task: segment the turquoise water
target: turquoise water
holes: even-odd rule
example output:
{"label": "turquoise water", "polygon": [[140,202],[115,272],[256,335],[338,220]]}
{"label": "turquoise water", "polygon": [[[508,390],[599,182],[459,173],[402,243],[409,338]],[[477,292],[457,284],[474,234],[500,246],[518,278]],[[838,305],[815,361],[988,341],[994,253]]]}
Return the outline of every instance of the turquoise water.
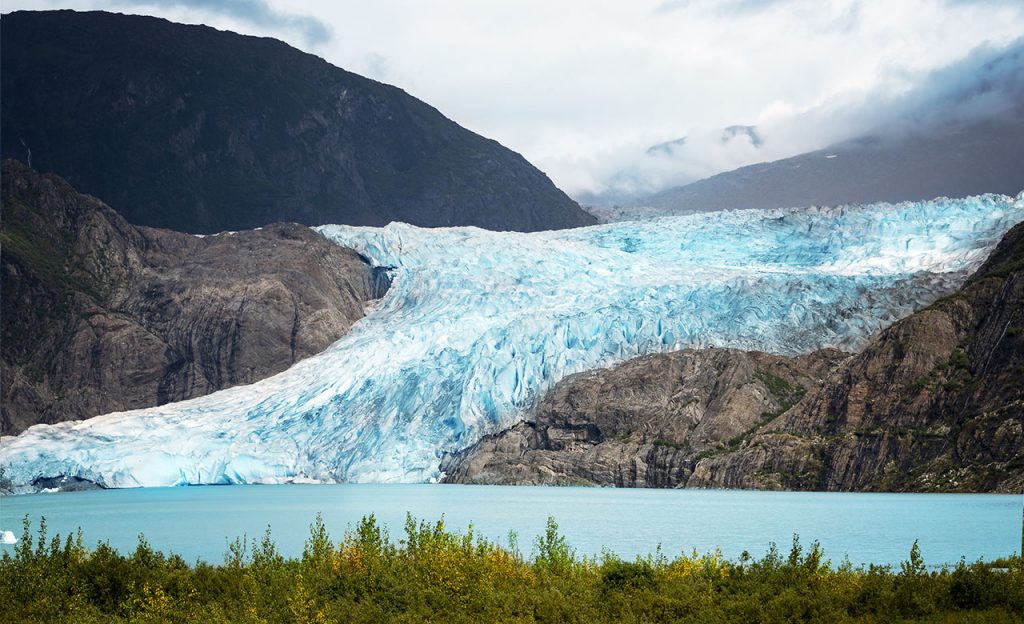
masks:
{"label": "turquoise water", "polygon": [[444,515],[448,528],[463,530],[471,522],[479,533],[505,544],[509,530],[516,530],[522,550],[528,555],[534,538],[543,531],[547,516],[554,516],[573,547],[581,554],[599,554],[604,547],[626,557],[653,552],[660,543],[665,554],[720,549],[726,557],[735,558],[744,550],[760,556],[774,540],[785,554],[795,532],[805,544],[818,539],[833,562],[847,555],[854,564],[895,564],[905,559],[916,538],[927,563],[934,565],[1003,556],[1020,551],[1022,495],[888,494],[476,486],[349,484],[156,488],[43,494],[0,498],[0,528],[20,533],[22,516],[46,517],[51,533],[83,529],[87,544],[106,541],[123,552],[133,549],[141,531],[155,548],[177,552],[189,560],[222,561],[228,541],[243,534],[260,537],[269,523],[279,548],[287,555],[300,555],[310,522],[318,511],[336,540],[362,516],[373,513],[391,528],[392,537],[399,540],[407,511],[431,522]]}

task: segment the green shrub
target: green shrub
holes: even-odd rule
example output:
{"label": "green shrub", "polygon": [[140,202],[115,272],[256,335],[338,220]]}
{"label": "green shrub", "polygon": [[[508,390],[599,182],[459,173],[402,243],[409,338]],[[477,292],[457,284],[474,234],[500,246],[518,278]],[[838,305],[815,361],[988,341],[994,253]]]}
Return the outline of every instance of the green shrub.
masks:
{"label": "green shrub", "polygon": [[925,618],[930,621],[1019,622],[1024,608],[1024,563],[1016,556],[1000,560],[998,570],[983,562],[929,570],[916,543],[897,570],[884,566],[856,568],[846,561],[834,567],[817,542],[805,548],[796,535],[786,557],[773,544],[760,559],[746,553],[732,562],[715,553],[666,556],[662,552],[628,562],[608,552],[600,560],[577,556],[550,517],[531,558],[524,558],[513,545],[502,547],[477,536],[471,527],[464,533],[447,531],[443,519],[431,524],[408,517],[403,538],[396,543],[371,515],[335,543],[319,515],[313,522],[301,558],[285,558],[276,549],[269,528],[260,540],[238,539],[229,543],[223,564],[187,564],[181,557],[156,551],[141,535],[135,551],[123,555],[102,542],[91,550],[82,546],[82,535],[48,537],[44,521],[33,534],[27,518],[18,545],[0,559],[0,622],[231,622],[264,623],[289,622],[701,622],[884,621]]}
{"label": "green shrub", "polygon": [[656,585],[655,572],[653,566],[647,561],[640,559],[634,562],[623,561],[617,558],[610,557],[601,565],[601,584],[606,589],[620,590],[629,589],[650,589]]}

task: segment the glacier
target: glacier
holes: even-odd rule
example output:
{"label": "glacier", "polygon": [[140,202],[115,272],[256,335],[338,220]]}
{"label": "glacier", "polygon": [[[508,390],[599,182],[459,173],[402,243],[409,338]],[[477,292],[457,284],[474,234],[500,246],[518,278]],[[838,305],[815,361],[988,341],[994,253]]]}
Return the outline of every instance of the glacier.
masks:
{"label": "glacier", "polygon": [[107,487],[300,482],[430,481],[439,478],[439,459],[521,419],[543,392],[567,375],[651,353],[691,347],[730,347],[793,355],[828,346],[856,349],[883,327],[956,288],[983,261],[1004,233],[1024,217],[1024,192],[1015,198],[994,195],[911,203],[802,209],[726,211],[529,234],[485,231],[471,227],[424,229],[398,223],[379,228],[330,225],[316,228],[323,236],[353,249],[393,274],[392,288],[348,334],[324,351],[271,378],[187,401],[52,425],[38,425],[0,443],[0,469],[12,492],[32,491],[56,478],[83,479]]}

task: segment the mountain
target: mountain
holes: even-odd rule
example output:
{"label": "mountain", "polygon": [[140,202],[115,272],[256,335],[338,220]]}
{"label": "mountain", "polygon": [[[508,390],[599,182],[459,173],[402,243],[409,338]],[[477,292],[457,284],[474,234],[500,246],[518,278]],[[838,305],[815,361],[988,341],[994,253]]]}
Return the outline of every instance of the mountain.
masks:
{"label": "mountain", "polygon": [[730,349],[687,349],[633,359],[612,368],[592,370],[565,378],[544,396],[527,419],[503,431],[486,437],[468,449],[447,456],[441,466],[446,481],[460,483],[579,485],[613,485],[619,487],[685,487],[699,457],[729,446],[766,419],[791,407],[849,354],[834,350],[822,350],[796,358]]}
{"label": "mountain", "polygon": [[732,125],[723,129],[720,139],[720,143],[727,143],[735,139],[747,140],[753,147],[758,148],[763,145],[763,140],[755,126],[745,125]]}
{"label": "mountain", "polygon": [[[427,481],[442,477],[440,460],[520,421],[544,394],[565,377],[645,355],[704,347],[771,351],[776,359],[750,360],[774,376],[750,374],[764,389],[738,396],[754,409],[722,408],[738,420],[722,435],[737,436],[766,412],[777,413],[796,402],[796,388],[822,376],[781,359],[831,347],[858,350],[879,330],[961,287],[1011,227],[1024,219],[1023,195],[813,210],[737,211],[535,233],[490,232],[476,228],[423,229],[401,223],[377,228],[334,225],[316,228],[324,237],[365,257],[375,267],[388,267],[394,283],[378,306],[338,341],[271,378],[188,401],[106,415],[81,422],[34,427],[0,442],[0,467],[16,491],[35,490],[54,479],[84,479],[106,487],[303,481],[340,482]],[[580,416],[616,409],[617,402],[596,400]],[[729,395],[728,378],[717,391],[694,392],[694,398]],[[674,431],[649,432],[675,444]]]}
{"label": "mountain", "polygon": [[672,155],[674,151],[686,145],[687,137],[682,137],[676,139],[659,143],[648,147],[645,152],[648,155]]}
{"label": "mountain", "polygon": [[737,208],[768,208],[912,201],[944,196],[962,197],[986,193],[1017,194],[1024,187],[1024,112],[1022,106],[1019,116],[977,122],[934,134],[912,131],[894,136],[870,135],[790,158],[748,166],[635,200],[634,205],[655,209],[657,214],[675,214]]}
{"label": "mountain", "polygon": [[473,225],[488,229],[532,231],[589,225],[595,220],[518,154],[459,126],[434,109],[397,88],[358,76],[280,42],[146,17],[97,12],[49,11],[9,13],[0,20],[1,152],[40,170],[58,173],[79,190],[101,198],[133,224],[200,233],[246,229],[281,221],[312,225],[330,223],[378,225],[401,221],[423,226]]}
{"label": "mountain", "polygon": [[2,344],[0,350],[1,432],[10,435],[34,424],[81,419],[113,411],[152,406],[204,395],[219,389],[264,378],[326,348],[363,316],[366,303],[381,296],[389,281],[356,253],[332,243],[303,226],[279,223],[259,230],[204,237],[131,225],[99,200],[79,193],[57,176],[38,174],[17,161],[5,160],[1,168],[3,221],[0,225],[0,274],[2,278]]}
{"label": "mountain", "polygon": [[690,350],[635,359],[610,369],[593,371],[566,378],[542,399],[533,417],[447,458],[441,468],[452,482],[591,484],[654,487],[708,487],[811,490],[980,491],[1020,492],[1024,485],[1024,223],[1009,231],[989,258],[961,290],[886,328],[856,356],[825,349],[798,358],[722,349]]}
{"label": "mountain", "polygon": [[[962,59],[929,74],[907,93],[872,103],[869,115],[888,119],[852,139],[789,158],[747,166],[681,186],[598,209],[605,220],[728,209],[836,205],[925,200],[943,196],[963,197],[987,193],[1017,194],[1024,186],[1024,38],[1000,49],[983,44]],[[722,133],[722,141],[741,139],[756,147],[771,140],[752,126],[731,126]]]}

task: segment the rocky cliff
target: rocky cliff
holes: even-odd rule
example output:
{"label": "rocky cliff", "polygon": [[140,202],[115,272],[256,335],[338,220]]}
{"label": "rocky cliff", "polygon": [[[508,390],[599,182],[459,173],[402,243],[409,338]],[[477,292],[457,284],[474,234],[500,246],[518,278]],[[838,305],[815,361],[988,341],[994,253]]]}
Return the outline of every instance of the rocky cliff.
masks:
{"label": "rocky cliff", "polygon": [[449,481],[465,482],[553,484],[599,484],[626,487],[674,487],[685,485],[693,470],[694,459],[735,446],[812,391],[846,354],[829,350],[795,358],[726,349],[687,350],[638,358],[613,368],[585,372],[564,379],[539,402],[532,419],[499,434],[485,438],[467,452],[447,457],[442,467]]}
{"label": "rocky cliff", "polygon": [[273,39],[246,36],[154,18],[97,12],[47,11],[9,13],[0,20],[0,56],[2,152],[39,170],[58,173],[79,190],[101,198],[131,223],[197,233],[247,229],[281,221],[315,224],[383,225],[395,220],[423,226],[475,225],[486,229],[532,231],[588,225],[596,221],[519,154],[455,124],[433,108],[397,88],[358,76]]}
{"label": "rocky cliff", "polygon": [[39,174],[9,159],[2,168],[2,348],[0,352],[3,434],[13,434],[35,423],[79,419],[107,412],[156,405],[203,395],[232,385],[252,382],[284,369],[297,360],[323,350],[363,316],[366,303],[383,295],[389,280],[356,253],[332,243],[303,226],[278,224],[257,230],[204,237],[131,225],[96,198],[80,194],[59,177]]}
{"label": "rocky cliff", "polygon": [[685,351],[636,359],[614,368],[567,377],[542,399],[531,418],[444,461],[447,480],[456,482],[588,484],[661,487],[709,487],[832,490],[959,491],[1021,491],[1024,487],[1024,223],[1009,232],[989,259],[960,291],[882,331],[861,353],[852,356],[824,350],[798,359],[728,350]]}

